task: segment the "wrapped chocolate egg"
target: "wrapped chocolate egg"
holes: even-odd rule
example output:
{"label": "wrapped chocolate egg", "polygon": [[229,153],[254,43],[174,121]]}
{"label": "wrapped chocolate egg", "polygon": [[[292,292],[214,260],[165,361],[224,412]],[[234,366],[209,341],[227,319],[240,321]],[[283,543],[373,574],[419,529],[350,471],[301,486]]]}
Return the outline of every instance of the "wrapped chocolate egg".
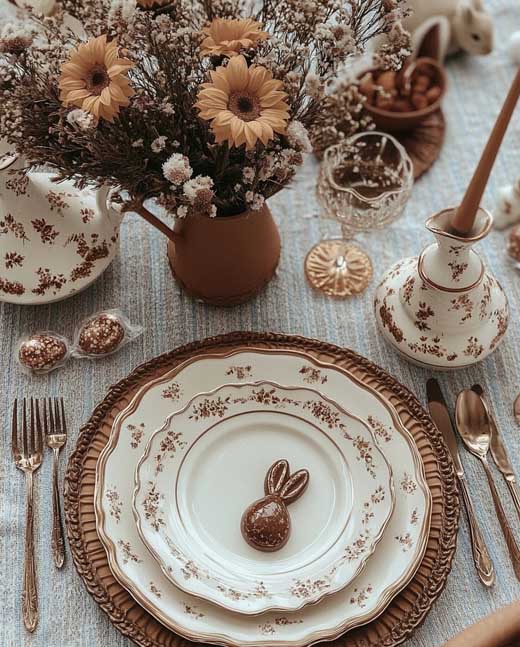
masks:
{"label": "wrapped chocolate egg", "polygon": [[73,353],[74,357],[86,357],[94,358],[109,355],[117,351],[124,345],[139,335],[142,331],[141,327],[131,325],[127,318],[118,309],[96,313],[81,323],[76,330]]}
{"label": "wrapped chocolate egg", "polygon": [[44,374],[63,366],[69,357],[69,345],[67,340],[63,337],[53,332],[46,331],[33,334],[20,340],[18,346],[18,362],[26,371],[37,374]]}
{"label": "wrapped chocolate egg", "polygon": [[508,246],[508,255],[518,263],[520,263],[520,225],[516,225],[511,231],[509,235]]}

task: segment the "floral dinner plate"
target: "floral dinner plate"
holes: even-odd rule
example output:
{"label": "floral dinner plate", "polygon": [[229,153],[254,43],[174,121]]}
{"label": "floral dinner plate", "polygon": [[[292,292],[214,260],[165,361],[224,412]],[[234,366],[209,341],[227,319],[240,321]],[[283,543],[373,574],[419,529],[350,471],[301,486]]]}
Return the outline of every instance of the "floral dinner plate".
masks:
{"label": "floral dinner plate", "polygon": [[[367,425],[313,389],[283,387],[268,381],[252,384],[232,384],[195,397],[185,408],[169,417],[162,428],[152,436],[137,467],[133,508],[139,534],[169,580],[182,590],[238,613],[257,614],[271,610],[295,611],[345,587],[358,575],[380,540],[394,508],[394,496],[391,470]],[[241,532],[241,517],[250,504],[264,497],[264,480],[270,466],[286,458],[293,472],[305,468],[310,476],[306,492],[286,508],[292,523],[287,542],[278,552],[261,552],[246,542]],[[282,527],[276,533],[287,532],[288,524],[282,512]]]}
{"label": "floral dinner plate", "polygon": [[[145,609],[171,630],[191,640],[243,647],[299,647],[339,637],[342,633],[376,618],[399,592],[410,582],[424,555],[430,527],[431,495],[425,481],[424,467],[412,437],[403,426],[394,409],[384,398],[347,371],[319,362],[302,352],[245,348],[229,353],[194,357],[159,378],[152,380],[137,393],[128,407],[116,417],[110,439],[97,464],[95,501],[98,534],[106,549],[111,569],[117,579]],[[375,434],[377,442],[392,467],[395,487],[395,509],[377,549],[354,582],[335,594],[295,612],[268,612],[258,616],[233,613],[188,594],[172,585],[141,540],[132,512],[133,479],[136,466],[152,434],[163,425],[168,416],[181,409],[198,393],[212,390],[227,382],[240,383],[264,380],[316,389],[369,424]]]}

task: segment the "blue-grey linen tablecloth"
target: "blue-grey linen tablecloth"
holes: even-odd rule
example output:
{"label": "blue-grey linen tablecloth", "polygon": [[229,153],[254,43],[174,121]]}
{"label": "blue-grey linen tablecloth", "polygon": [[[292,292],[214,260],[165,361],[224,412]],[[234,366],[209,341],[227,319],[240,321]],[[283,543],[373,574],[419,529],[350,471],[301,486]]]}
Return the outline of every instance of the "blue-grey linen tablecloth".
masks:
{"label": "blue-grey linen tablecloth", "polygon": [[[51,502],[51,457],[49,453],[36,478],[37,525],[36,546],[41,621],[34,635],[26,634],[21,617],[21,598],[25,511],[23,478],[12,463],[9,440],[10,408],[15,397],[63,395],[69,414],[70,438],[61,460],[61,476],[81,427],[109,386],[127,375],[137,365],[186,342],[235,330],[275,331],[317,338],[348,347],[371,359],[407,386],[424,402],[425,382],[431,373],[408,364],[387,347],[378,333],[372,312],[373,288],[384,270],[401,257],[418,253],[431,239],[423,224],[429,213],[458,202],[475,166],[515,70],[506,53],[509,35],[520,28],[520,7],[517,0],[489,0],[497,25],[496,51],[487,58],[460,57],[449,62],[449,89],[445,104],[448,128],[445,146],[437,163],[416,185],[404,217],[388,229],[361,238],[375,261],[375,279],[370,289],[359,298],[337,302],[313,292],[304,281],[303,264],[304,255],[323,233],[314,196],[316,163],[310,159],[292,187],[272,199],[271,206],[282,232],[283,252],[278,275],[265,292],[251,303],[231,309],[214,309],[185,297],[172,279],[166,259],[166,239],[136,216],[127,217],[121,229],[121,252],[103,276],[85,292],[59,304],[37,307],[0,306],[0,412],[4,427],[0,463],[0,647],[129,647],[130,641],[119,634],[86,591],[69,558],[62,572],[54,568],[50,550]],[[481,467],[468,454],[463,457],[482,528],[497,568],[497,585],[489,592],[479,583],[472,562],[467,522],[463,515],[457,552],[447,586],[423,625],[406,644],[412,647],[437,647],[472,622],[520,597],[520,585],[515,579]],[[520,389],[520,331],[519,327],[520,275],[506,255],[504,233],[496,231],[479,247],[487,262],[508,293],[512,309],[511,325],[505,342],[493,356],[476,367],[439,377],[452,405],[458,391],[478,380],[488,391],[517,473],[520,474],[520,431],[512,416],[512,403]],[[29,378],[20,371],[15,359],[15,347],[21,332],[49,329],[70,336],[80,319],[100,309],[121,308],[133,322],[144,324],[145,334],[117,354],[99,361],[77,360],[49,376]],[[484,205],[493,210],[500,187],[520,176],[520,107],[512,122],[487,190]],[[505,487],[499,484],[513,521],[517,521]],[[520,525],[514,526],[520,540]]]}

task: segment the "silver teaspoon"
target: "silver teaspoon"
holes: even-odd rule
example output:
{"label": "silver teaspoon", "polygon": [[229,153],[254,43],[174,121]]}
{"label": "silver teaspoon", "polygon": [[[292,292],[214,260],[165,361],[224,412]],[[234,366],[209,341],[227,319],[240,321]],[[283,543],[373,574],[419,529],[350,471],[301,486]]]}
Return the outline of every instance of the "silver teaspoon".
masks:
{"label": "silver teaspoon", "polygon": [[480,396],[473,391],[469,389],[461,392],[458,397],[456,407],[456,423],[457,429],[467,449],[482,462],[487,477],[495,508],[510,555],[516,577],[520,581],[520,549],[519,549],[508,521],[487,460],[491,437],[491,430],[488,412]]}

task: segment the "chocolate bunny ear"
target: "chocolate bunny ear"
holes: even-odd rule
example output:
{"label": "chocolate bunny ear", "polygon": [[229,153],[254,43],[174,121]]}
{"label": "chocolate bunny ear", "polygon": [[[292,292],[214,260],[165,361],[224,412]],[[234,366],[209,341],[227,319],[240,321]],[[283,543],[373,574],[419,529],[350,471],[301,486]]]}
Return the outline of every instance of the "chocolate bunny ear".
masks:
{"label": "chocolate bunny ear", "polygon": [[287,460],[282,459],[274,463],[269,469],[266,476],[264,484],[264,490],[266,495],[279,494],[283,486],[286,482],[289,476],[290,471],[289,464]]}
{"label": "chocolate bunny ear", "polygon": [[309,472],[303,469],[296,472],[287,480],[280,491],[280,495],[284,502],[288,505],[297,500],[304,492],[307,487],[309,480]]}

